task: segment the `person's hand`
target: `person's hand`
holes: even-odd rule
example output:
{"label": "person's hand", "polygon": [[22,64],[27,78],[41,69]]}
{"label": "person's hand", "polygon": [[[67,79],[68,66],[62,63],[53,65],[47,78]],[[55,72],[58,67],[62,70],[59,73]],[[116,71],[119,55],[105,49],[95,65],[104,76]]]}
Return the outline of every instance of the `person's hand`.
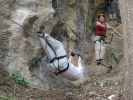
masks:
{"label": "person's hand", "polygon": [[69,48],[69,52],[72,52],[74,50],[71,48]]}

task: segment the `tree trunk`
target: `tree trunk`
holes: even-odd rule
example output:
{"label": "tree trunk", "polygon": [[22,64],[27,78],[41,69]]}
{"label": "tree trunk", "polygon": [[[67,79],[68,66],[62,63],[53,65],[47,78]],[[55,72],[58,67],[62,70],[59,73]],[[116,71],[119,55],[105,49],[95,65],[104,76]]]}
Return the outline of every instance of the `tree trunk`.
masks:
{"label": "tree trunk", "polygon": [[123,86],[124,94],[124,100],[133,100],[133,21],[132,23],[133,17],[133,0],[119,0],[121,12],[121,15],[123,24],[124,28],[123,26],[124,36],[124,45],[125,49],[124,47],[125,53],[125,65],[126,63],[124,70],[125,70],[124,83],[124,88]]}

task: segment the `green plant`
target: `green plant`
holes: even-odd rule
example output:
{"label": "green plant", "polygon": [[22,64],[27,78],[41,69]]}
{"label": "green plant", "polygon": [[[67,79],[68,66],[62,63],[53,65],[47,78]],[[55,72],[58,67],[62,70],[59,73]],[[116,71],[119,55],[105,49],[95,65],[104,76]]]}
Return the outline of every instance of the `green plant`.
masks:
{"label": "green plant", "polygon": [[111,55],[113,61],[117,64],[119,64],[120,61],[123,56],[122,52],[120,51],[122,50],[114,49],[113,47]]}
{"label": "green plant", "polygon": [[15,97],[10,97],[0,96],[0,100],[16,100]]}
{"label": "green plant", "polygon": [[19,71],[18,71],[14,73],[13,73],[11,77],[14,79],[17,84],[24,86],[28,86],[31,82],[30,81],[25,79]]}

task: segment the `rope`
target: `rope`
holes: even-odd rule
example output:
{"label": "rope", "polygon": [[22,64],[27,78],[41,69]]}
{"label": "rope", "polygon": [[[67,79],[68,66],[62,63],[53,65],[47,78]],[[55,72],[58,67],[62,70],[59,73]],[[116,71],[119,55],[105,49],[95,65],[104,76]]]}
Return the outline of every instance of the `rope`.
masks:
{"label": "rope", "polygon": [[111,44],[113,39],[113,36],[115,35],[111,34],[111,38],[109,44]]}

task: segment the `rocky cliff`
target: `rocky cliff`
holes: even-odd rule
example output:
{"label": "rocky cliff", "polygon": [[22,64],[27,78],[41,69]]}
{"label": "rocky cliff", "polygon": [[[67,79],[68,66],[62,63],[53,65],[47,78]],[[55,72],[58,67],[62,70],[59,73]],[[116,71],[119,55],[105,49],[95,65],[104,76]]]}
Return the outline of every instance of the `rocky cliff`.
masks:
{"label": "rocky cliff", "polygon": [[[72,85],[66,80],[60,77],[55,76],[47,73],[46,63],[40,63],[40,59],[41,60],[45,61],[45,54],[42,50],[36,33],[40,27],[44,26],[46,28],[42,29],[42,30],[50,34],[55,38],[63,42],[65,46],[67,51],[71,48],[78,49],[81,53],[81,55],[86,66],[87,69],[89,64],[93,61],[94,51],[94,44],[92,40],[93,32],[93,26],[95,18],[94,16],[95,12],[94,5],[94,0],[67,0],[69,1],[63,0],[3,0],[5,1],[0,0],[0,18],[1,22],[0,29],[0,61],[1,65],[8,70],[11,75],[15,73],[20,73],[26,80],[30,80],[31,86],[46,89],[57,88],[71,87]],[[117,43],[117,47],[122,40],[118,41],[115,39]],[[122,47],[120,44],[120,50]]]}
{"label": "rocky cliff", "polygon": [[[89,3],[88,0],[80,2],[80,0],[77,2],[74,0],[69,0],[68,2],[60,0],[37,0],[39,1],[33,0],[7,0],[3,1],[1,0],[1,12],[0,10],[1,15],[0,18],[2,23],[0,27],[1,35],[0,33],[1,40],[0,38],[1,43],[0,48],[1,52],[1,64],[9,71],[11,75],[14,73],[18,72],[27,80],[28,80],[32,81],[32,85],[46,88],[46,87],[50,88],[51,87],[59,86],[64,83],[64,79],[55,77],[54,78],[48,77],[45,76],[47,72],[46,72],[44,64],[43,67],[40,67],[39,59],[46,55],[42,53],[42,51],[36,32],[41,27],[39,26],[43,26],[46,28],[42,30],[46,32],[47,32],[59,40],[63,42],[68,52],[68,48],[76,48],[80,50],[84,56],[86,63],[90,62],[88,58],[92,57],[90,56],[92,55],[88,53],[93,49],[88,49],[88,47],[94,47],[91,44],[90,40],[90,36],[86,34],[87,32],[87,27],[86,23],[87,17],[89,13],[88,7]],[[65,86],[67,84],[66,80],[65,82]],[[80,40],[84,40],[81,43]],[[43,85],[45,82],[45,86]],[[48,85],[51,84],[51,86]],[[49,79],[46,78],[51,78]]]}

